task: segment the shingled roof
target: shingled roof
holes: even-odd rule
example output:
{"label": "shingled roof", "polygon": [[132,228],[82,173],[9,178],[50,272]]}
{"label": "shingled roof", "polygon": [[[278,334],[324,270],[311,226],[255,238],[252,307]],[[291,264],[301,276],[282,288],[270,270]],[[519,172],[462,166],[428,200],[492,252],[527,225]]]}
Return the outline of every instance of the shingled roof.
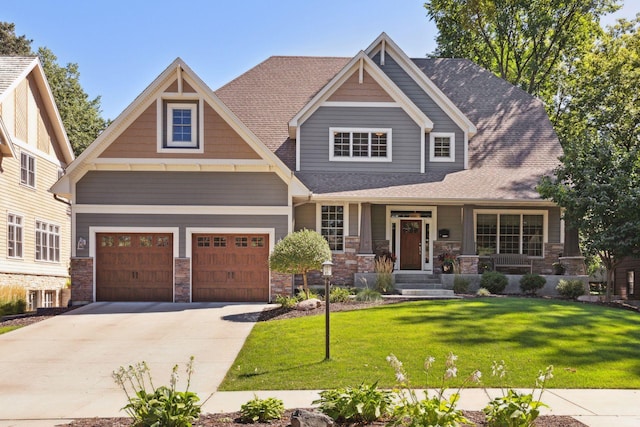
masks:
{"label": "shingled roof", "polygon": [[[434,199],[497,200],[541,200],[535,189],[540,176],[551,174],[562,151],[541,101],[471,62],[463,59],[411,59],[416,65],[460,110],[476,127],[478,132],[469,142],[469,169],[444,176],[436,176],[432,173],[358,174],[324,172],[320,173],[296,172],[296,176],[316,195],[333,198],[400,199],[423,198]],[[321,57],[276,57],[270,58],[219,89],[216,93],[229,108],[291,169],[295,170],[295,142],[288,138],[287,123],[302,108],[346,65],[350,58]]]}
{"label": "shingled roof", "polygon": [[35,57],[20,57],[0,56],[0,97],[25,71],[25,70],[33,64]]}

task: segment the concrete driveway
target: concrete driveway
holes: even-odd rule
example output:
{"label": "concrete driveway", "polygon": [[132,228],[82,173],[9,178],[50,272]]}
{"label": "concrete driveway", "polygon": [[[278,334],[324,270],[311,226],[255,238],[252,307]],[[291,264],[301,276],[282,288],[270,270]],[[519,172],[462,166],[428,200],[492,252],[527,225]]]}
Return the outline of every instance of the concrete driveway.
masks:
{"label": "concrete driveway", "polygon": [[264,306],[260,304],[189,303],[95,303],[0,336],[0,425],[12,425],[10,420],[35,420],[125,416],[120,410],[127,402],[124,394],[113,381],[112,372],[120,367],[144,361],[150,366],[155,386],[168,385],[172,367],[176,364],[180,365],[180,380],[178,389],[182,391],[187,383],[183,368],[192,354],[195,358],[191,387],[203,400],[216,390],[243,344]]}

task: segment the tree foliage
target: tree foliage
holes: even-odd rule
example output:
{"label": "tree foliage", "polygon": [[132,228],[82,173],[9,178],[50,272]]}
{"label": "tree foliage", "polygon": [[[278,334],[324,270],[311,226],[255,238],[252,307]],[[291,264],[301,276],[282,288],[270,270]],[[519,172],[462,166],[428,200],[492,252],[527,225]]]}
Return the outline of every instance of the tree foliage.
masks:
{"label": "tree foliage", "polygon": [[618,8],[618,0],[430,0],[424,4],[428,17],[434,21],[438,29],[437,46],[434,56],[467,58],[535,96],[541,96],[550,106],[555,93],[551,77],[563,61],[577,56],[591,45],[592,40],[600,33],[599,17]]}
{"label": "tree foliage", "polygon": [[608,271],[608,283],[607,296],[610,297],[613,270],[624,257],[637,254],[640,244],[640,98],[638,91],[640,84],[640,19],[631,22],[623,20],[603,34],[588,54],[574,64],[563,87],[565,116],[563,125],[559,129],[565,153],[561,165],[555,172],[555,178],[544,178],[539,187],[541,195],[552,200],[565,209],[565,218],[569,224],[581,230],[582,244],[588,253],[597,254]]}
{"label": "tree foliage", "polygon": [[273,251],[270,256],[269,261],[270,267],[273,271],[290,274],[302,274],[304,291],[308,296],[308,287],[307,272],[315,270],[320,270],[323,262],[331,259],[331,250],[326,240],[318,232],[310,230],[304,229],[288,235],[276,244]]}
{"label": "tree foliage", "polygon": [[[80,154],[108,125],[108,121],[102,118],[100,108],[100,96],[90,99],[80,84],[79,64],[70,63],[63,67],[57,64],[57,58],[52,51],[45,47],[40,47],[37,53],[50,86],[69,140],[76,155]],[[0,22],[0,55],[9,56],[36,56],[31,48],[32,41],[24,36],[16,36],[14,23]]]}

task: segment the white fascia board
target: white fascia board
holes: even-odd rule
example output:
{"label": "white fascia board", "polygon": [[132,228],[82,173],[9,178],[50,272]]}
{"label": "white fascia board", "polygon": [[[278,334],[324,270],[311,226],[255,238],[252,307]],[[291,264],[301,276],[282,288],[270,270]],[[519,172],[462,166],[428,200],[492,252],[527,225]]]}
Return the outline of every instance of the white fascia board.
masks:
{"label": "white fascia board", "polygon": [[5,158],[7,156],[15,158],[16,154],[13,142],[9,133],[5,126],[4,122],[0,116],[0,135],[5,143],[0,145],[7,147],[5,148],[0,147],[0,150]]}
{"label": "white fascia board", "polygon": [[385,41],[385,49],[388,55],[389,51],[404,71],[420,86],[422,90],[435,100],[437,103],[469,137],[473,137],[477,132],[477,128],[439,88],[424,74],[406,54],[387,34],[383,32],[365,51],[369,55],[373,56],[377,53],[383,40]]}
{"label": "white fascia board", "polygon": [[164,215],[170,214],[175,215],[255,215],[259,216],[266,215],[289,215],[290,211],[290,206],[207,206],[195,205],[191,206],[181,205],[105,205],[83,204],[74,204],[74,212],[77,214],[91,214],[95,213],[116,214]]}
{"label": "white fascia board", "polygon": [[298,137],[298,130],[302,123],[316,111],[352,74],[360,65],[362,61],[364,64],[364,68],[385,91],[412,119],[419,126],[429,130],[433,128],[433,123],[398,87],[371,59],[364,51],[360,51],[323,89],[318,92],[314,98],[301,109],[289,122],[289,135],[292,139]]}

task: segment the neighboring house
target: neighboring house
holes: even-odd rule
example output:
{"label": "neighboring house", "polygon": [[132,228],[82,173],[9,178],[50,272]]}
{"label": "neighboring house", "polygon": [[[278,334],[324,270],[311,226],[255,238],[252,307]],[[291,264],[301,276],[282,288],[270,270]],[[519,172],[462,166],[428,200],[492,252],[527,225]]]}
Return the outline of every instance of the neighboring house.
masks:
{"label": "neighboring house", "polygon": [[627,257],[620,262],[616,268],[614,274],[614,294],[618,297],[629,300],[640,300],[640,257]]}
{"label": "neighboring house", "polygon": [[69,277],[70,241],[71,227],[70,208],[67,201],[55,198],[48,190],[61,176],[65,167],[72,161],[74,157],[41,64],[36,57],[0,57],[0,208],[0,285],[20,285],[26,288],[28,308],[57,306],[63,303],[61,293]]}
{"label": "neighboring house", "polygon": [[353,284],[355,273],[373,272],[374,254],[387,250],[396,254],[396,271],[438,273],[438,255],[447,251],[458,254],[462,271],[477,273],[479,259],[494,253],[524,254],[533,261],[533,271],[548,274],[560,257],[572,273],[580,271],[581,257],[564,257],[564,228],[559,207],[540,198],[534,187],[542,175],[551,174],[562,151],[541,102],[465,59],[411,59],[384,33],[354,58],[271,57],[213,93],[181,59],[177,59],[124,111],[68,169],[52,191],[73,200],[73,242],[87,241],[86,246],[75,245],[72,261],[73,297],[75,303],[99,300],[228,301],[267,301],[277,293],[292,293],[292,277],[268,271],[268,256],[274,244],[288,233],[305,228],[316,230],[326,237],[333,251],[334,283]]}

